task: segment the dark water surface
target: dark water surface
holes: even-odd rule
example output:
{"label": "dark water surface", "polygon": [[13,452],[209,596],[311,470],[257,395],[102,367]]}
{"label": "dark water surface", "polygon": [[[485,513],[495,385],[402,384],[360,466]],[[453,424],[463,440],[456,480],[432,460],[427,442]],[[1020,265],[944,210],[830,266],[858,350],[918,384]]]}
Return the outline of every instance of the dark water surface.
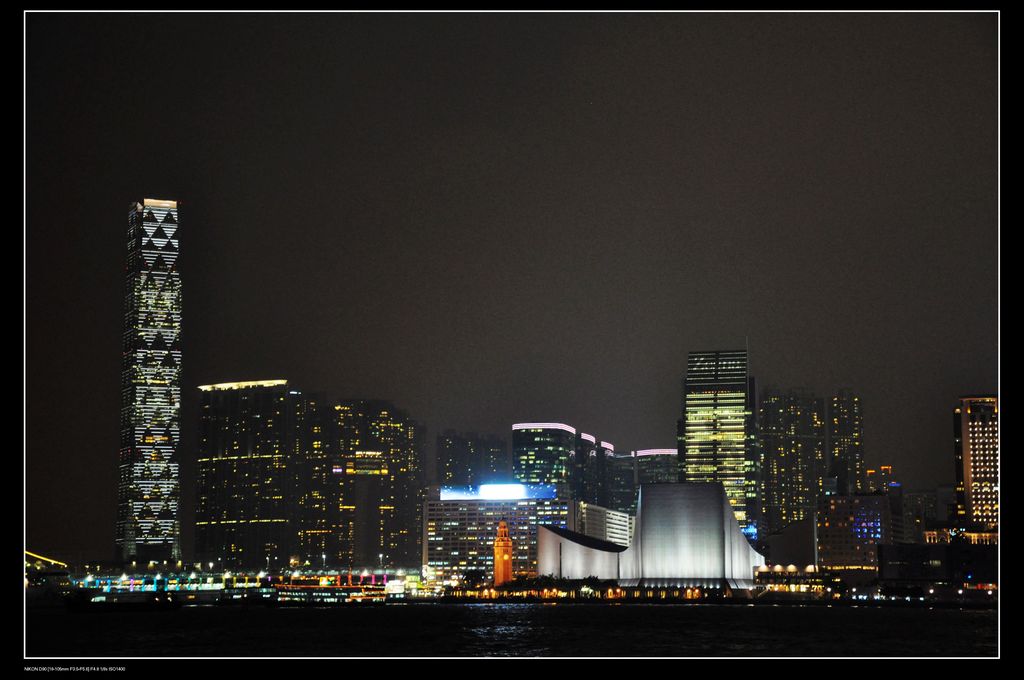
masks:
{"label": "dark water surface", "polygon": [[859,607],[680,605],[409,604],[379,607],[283,608],[188,607],[168,612],[72,612],[59,609],[29,610],[25,621],[28,657],[305,657],[350,656],[995,656],[997,652],[997,612]]}

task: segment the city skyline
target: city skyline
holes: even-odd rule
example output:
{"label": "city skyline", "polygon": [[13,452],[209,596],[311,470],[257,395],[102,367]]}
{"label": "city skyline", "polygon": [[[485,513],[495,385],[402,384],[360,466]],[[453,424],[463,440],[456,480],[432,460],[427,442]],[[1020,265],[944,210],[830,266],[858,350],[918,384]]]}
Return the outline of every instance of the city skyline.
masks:
{"label": "city skyline", "polygon": [[[299,44],[255,17],[156,17],[31,15],[27,23],[26,424],[27,541],[30,549],[72,551],[99,558],[112,539],[119,390],[117,340],[124,227],[114,218],[133,195],[176,199],[189,233],[180,259],[188,299],[183,314],[182,480],[196,480],[198,385],[279,376],[311,389],[394,402],[427,427],[427,442],[446,429],[511,435],[511,424],[527,421],[566,422],[613,441],[624,451],[673,443],[688,351],[746,345],[756,380],[826,394],[845,387],[864,397],[864,449],[868,464],[893,463],[911,489],[953,483],[951,408],[963,395],[997,392],[995,18],[983,16],[749,17],[511,17],[506,35],[497,17],[332,16],[330,26],[348,36],[367,29],[390,47],[350,46],[303,17],[285,16],[283,23],[324,38]],[[711,35],[746,35],[745,57],[767,50],[782,63],[760,65],[749,78],[740,61],[715,62]],[[265,62],[267,78],[245,75],[244,40],[262,40],[303,57]],[[65,238],[53,241],[42,208],[59,205],[76,207]],[[130,64],[100,45],[115,33],[146,54]],[[328,63],[345,77],[320,89],[302,60]],[[153,139],[156,164],[141,173],[124,155]],[[189,58],[152,49],[173,34],[196,41]],[[54,90],[80,103],[79,116],[58,127]],[[127,103],[110,84],[110,71],[147,87]],[[756,94],[772,126],[757,124],[738,104]],[[454,84],[430,79],[418,56],[446,70]],[[735,258],[740,277],[714,263],[723,252]],[[219,66],[197,79],[193,95],[190,78],[203,60]],[[854,26],[870,35],[873,54],[853,38]],[[848,127],[873,114],[890,126]],[[942,63],[942,78],[922,56],[929,48]],[[782,67],[802,64],[786,91]],[[689,58],[666,67],[662,60],[679,49]],[[786,121],[799,113],[817,136]],[[674,111],[701,134],[681,132]],[[85,432],[72,451],[65,444],[71,432]],[[824,55],[820,65],[800,61],[816,50]],[[647,119],[660,135],[631,126]],[[222,45],[213,27],[232,29]],[[69,507],[45,513],[57,497]],[[182,488],[187,514],[196,499]]]}

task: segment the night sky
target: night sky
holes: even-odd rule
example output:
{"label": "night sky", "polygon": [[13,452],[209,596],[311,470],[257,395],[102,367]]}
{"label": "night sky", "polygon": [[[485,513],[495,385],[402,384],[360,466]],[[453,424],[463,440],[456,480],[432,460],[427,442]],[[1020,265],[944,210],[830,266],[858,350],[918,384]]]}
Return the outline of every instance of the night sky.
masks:
{"label": "night sky", "polygon": [[758,385],[829,392],[847,386],[864,397],[866,461],[892,464],[907,488],[926,490],[953,480],[952,408],[957,395],[995,392],[998,379],[998,17],[994,14],[680,14],[290,14],[28,14],[26,21],[25,427],[26,549],[67,559],[113,557],[119,427],[123,281],[128,205],[145,197],[179,200],[183,302],[182,524],[185,555],[191,555],[198,384],[275,377],[341,397],[388,398],[426,425],[430,456],[436,434],[448,427],[509,435],[512,422],[565,421],[625,449],[674,447],[687,352],[748,346]]}

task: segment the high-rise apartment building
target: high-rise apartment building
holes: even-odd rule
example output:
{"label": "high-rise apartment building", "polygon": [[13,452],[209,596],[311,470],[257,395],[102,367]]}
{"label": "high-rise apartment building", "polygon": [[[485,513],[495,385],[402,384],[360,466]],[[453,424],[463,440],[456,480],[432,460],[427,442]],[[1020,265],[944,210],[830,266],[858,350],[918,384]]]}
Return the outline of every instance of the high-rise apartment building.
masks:
{"label": "high-rise apartment building", "polygon": [[472,432],[463,434],[449,429],[436,437],[437,482],[443,486],[465,486],[507,482],[511,481],[511,469],[509,462],[507,441],[495,435],[482,435]]}
{"label": "high-rise apartment building", "polygon": [[683,382],[683,416],[678,422],[677,438],[681,480],[688,482],[719,482],[724,486],[727,499],[744,534],[753,540],[759,533],[761,494],[760,482],[761,464],[757,443],[756,420],[756,401],[753,378],[748,375],[747,350],[689,352],[686,377]]}
{"label": "high-rise apartment building", "polygon": [[179,443],[181,395],[181,279],[178,271],[179,233],[177,201],[146,199],[131,204],[128,223],[122,364],[118,500],[115,536],[117,558],[123,562],[180,561],[179,487]]}
{"label": "high-rise apartment building", "polygon": [[764,501],[764,516],[768,530],[772,533],[780,531],[790,523],[814,516],[817,498],[823,494],[824,479],[827,475],[825,409],[825,400],[803,392],[766,389],[761,394],[759,428],[763,461]]}
{"label": "high-rise apartment building", "polygon": [[840,494],[848,494],[866,491],[866,472],[864,458],[862,403],[859,396],[848,390],[840,390],[837,394],[833,395],[829,404],[828,418],[830,458],[829,463],[830,470],[829,475],[837,479],[837,489]]}
{"label": "high-rise apartment building", "polygon": [[956,485],[956,515],[953,521],[958,529],[997,528],[999,513],[999,453],[998,398],[994,396],[970,396],[961,398],[959,404],[954,410],[954,446]]}
{"label": "high-rise apartment building", "polygon": [[286,569],[297,547],[295,514],[298,500],[295,487],[297,451],[305,414],[300,393],[289,389],[285,380],[265,380],[200,386],[201,395],[199,428],[200,440],[197,468],[196,555],[198,561],[222,569]]}
{"label": "high-rise apartment building", "polygon": [[419,424],[389,402],[370,400],[342,400],[334,406],[334,422],[338,435],[338,462],[333,471],[342,484],[342,524],[345,528],[343,566],[357,568],[372,566],[389,567],[408,567],[420,563],[422,511],[424,496],[422,460],[423,433]]}

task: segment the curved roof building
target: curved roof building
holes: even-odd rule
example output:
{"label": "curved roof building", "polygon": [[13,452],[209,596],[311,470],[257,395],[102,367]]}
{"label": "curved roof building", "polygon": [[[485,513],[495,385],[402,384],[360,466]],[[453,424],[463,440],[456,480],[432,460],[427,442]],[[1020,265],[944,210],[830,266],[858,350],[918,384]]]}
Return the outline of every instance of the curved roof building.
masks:
{"label": "curved roof building", "polygon": [[602,546],[593,539],[562,529],[556,531],[542,526],[538,536],[538,573],[574,579],[596,576],[603,579],[615,579],[625,586],[716,586],[724,581],[734,588],[752,588],[755,568],[765,565],[764,557],[754,550],[741,532],[721,483],[641,484],[633,542],[628,548]]}

